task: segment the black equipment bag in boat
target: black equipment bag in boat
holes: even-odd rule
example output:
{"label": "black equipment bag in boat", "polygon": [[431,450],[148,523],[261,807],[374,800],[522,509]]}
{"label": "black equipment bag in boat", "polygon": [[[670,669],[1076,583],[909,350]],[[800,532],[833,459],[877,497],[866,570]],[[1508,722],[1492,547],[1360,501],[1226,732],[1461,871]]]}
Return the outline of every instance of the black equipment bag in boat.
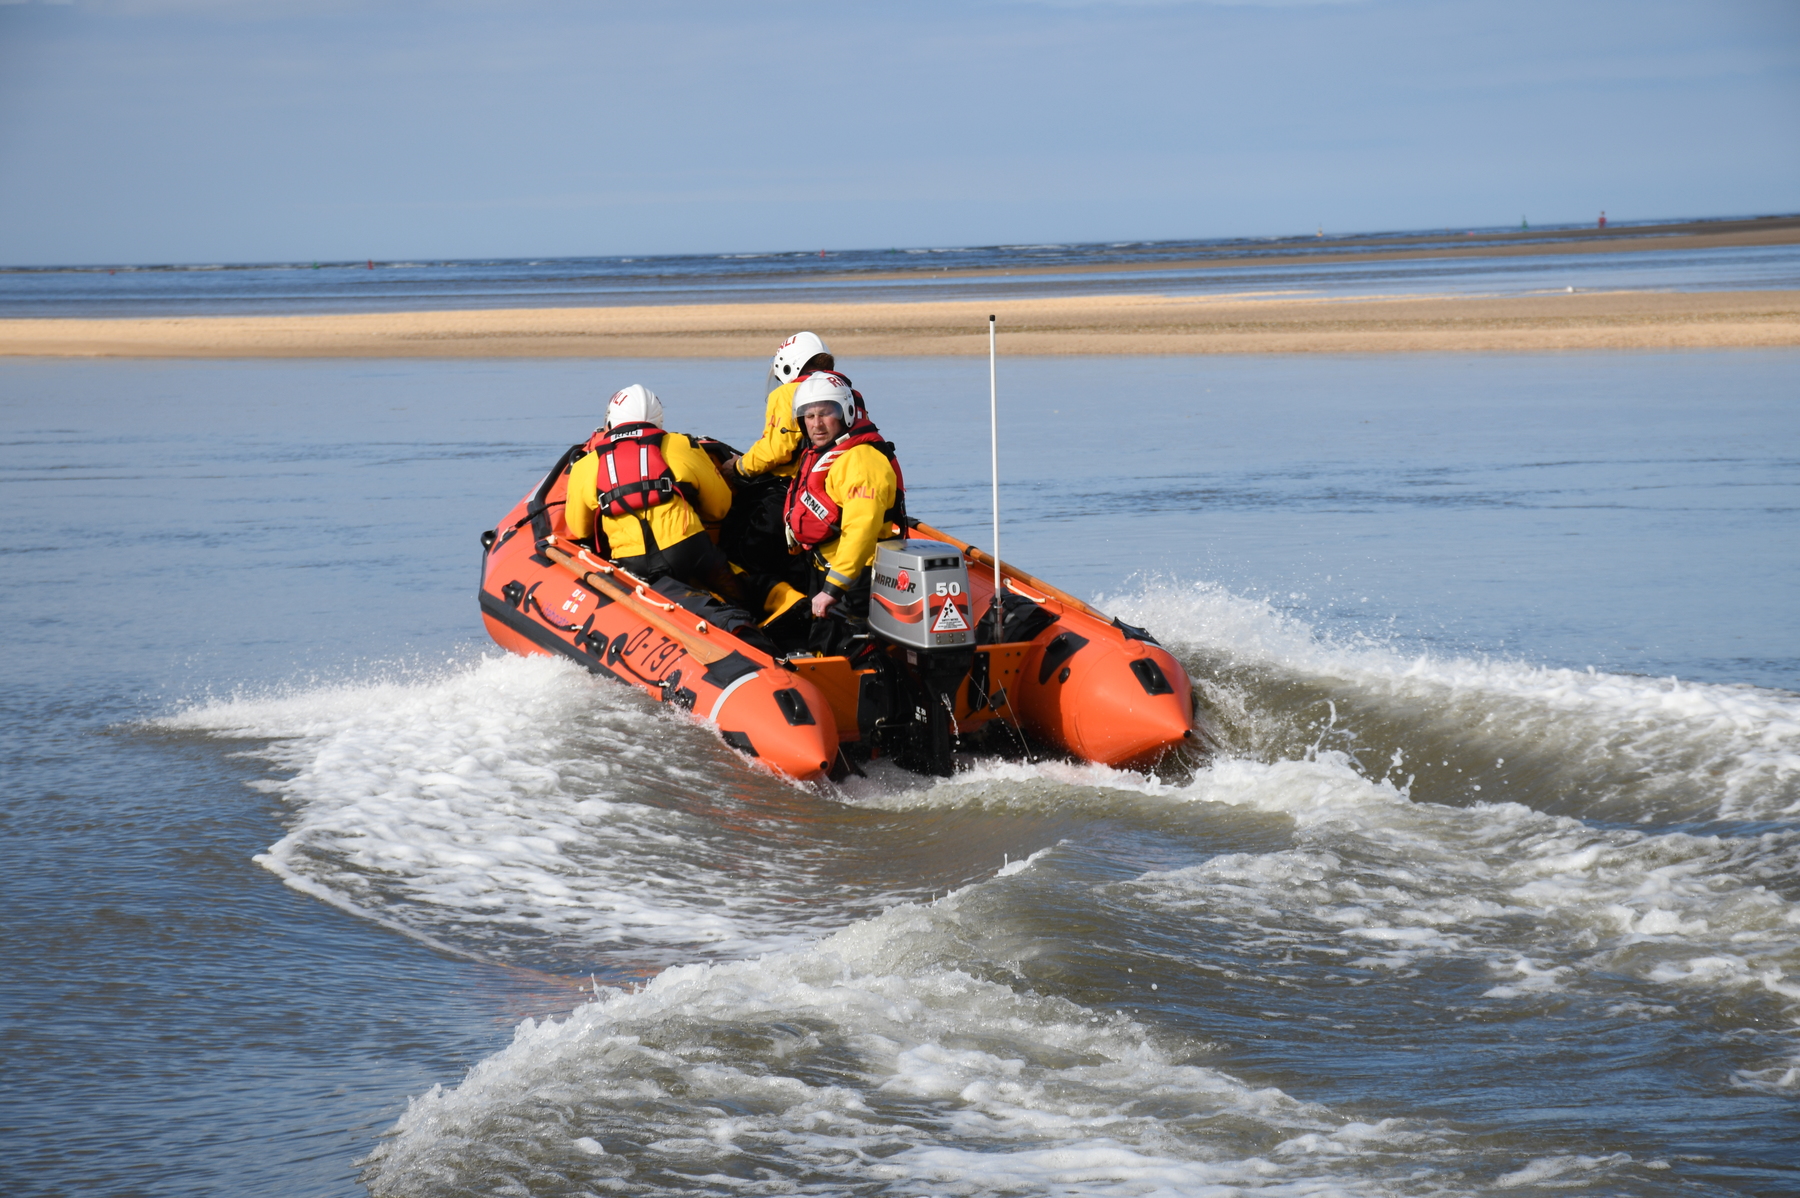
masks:
{"label": "black equipment bag in boat", "polygon": [[784,516],[784,505],[789,480],[776,477],[735,480],[733,503],[720,528],[720,545],[730,560],[751,571],[788,580],[793,573],[795,558],[789,553]]}
{"label": "black equipment bag in boat", "polygon": [[1003,604],[1004,617],[999,637],[994,637],[992,612],[985,614],[977,624],[976,644],[1017,643],[1032,640],[1041,632],[1059,619],[1057,615],[1050,613],[1037,603],[1016,594],[1006,594]]}

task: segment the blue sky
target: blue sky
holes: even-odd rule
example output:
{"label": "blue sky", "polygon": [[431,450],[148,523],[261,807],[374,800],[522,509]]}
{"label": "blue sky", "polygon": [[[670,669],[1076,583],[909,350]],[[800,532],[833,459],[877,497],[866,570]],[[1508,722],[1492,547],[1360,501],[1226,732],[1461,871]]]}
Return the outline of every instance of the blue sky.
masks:
{"label": "blue sky", "polygon": [[1552,222],[1800,211],[1800,4],[1794,0],[1249,3],[916,2],[904,4],[563,0],[81,0],[60,4],[0,2],[0,262],[13,264],[185,262],[602,254],[1176,238]]}

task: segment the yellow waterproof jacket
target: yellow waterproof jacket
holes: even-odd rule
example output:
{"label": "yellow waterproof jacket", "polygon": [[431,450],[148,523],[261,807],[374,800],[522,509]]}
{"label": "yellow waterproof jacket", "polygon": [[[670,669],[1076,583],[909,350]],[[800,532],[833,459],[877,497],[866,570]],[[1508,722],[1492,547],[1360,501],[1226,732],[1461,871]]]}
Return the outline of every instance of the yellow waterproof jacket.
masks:
{"label": "yellow waterproof jacket", "polygon": [[826,569],[826,590],[839,594],[853,586],[873,563],[877,541],[901,535],[894,524],[883,519],[896,502],[899,487],[896,472],[886,456],[871,444],[860,444],[844,452],[830,466],[825,479],[825,491],[840,508],[839,536],[819,546],[815,553]]}
{"label": "yellow waterproof jacket", "polygon": [[795,474],[803,440],[800,424],[793,414],[793,396],[801,380],[797,379],[778,387],[768,393],[764,429],[760,437],[741,457],[736,468],[742,476],[751,477],[766,474],[789,479]]}
{"label": "yellow waterproof jacket", "polygon": [[[689,484],[695,496],[695,503],[680,494],[637,515],[601,515],[601,527],[613,558],[638,556],[649,551],[643,535],[646,522],[658,548],[668,548],[719,523],[731,507],[731,492],[709,455],[687,435],[665,431],[660,448],[665,461],[678,484]],[[571,538],[584,541],[592,535],[597,508],[599,453],[588,453],[570,467],[565,518]]]}

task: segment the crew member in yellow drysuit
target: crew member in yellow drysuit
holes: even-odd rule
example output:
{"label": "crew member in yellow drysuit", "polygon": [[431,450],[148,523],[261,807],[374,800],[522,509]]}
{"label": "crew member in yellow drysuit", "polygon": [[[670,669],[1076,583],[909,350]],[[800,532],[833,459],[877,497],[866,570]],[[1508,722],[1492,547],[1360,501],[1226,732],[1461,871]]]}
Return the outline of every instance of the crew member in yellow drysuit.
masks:
{"label": "crew member in yellow drysuit", "polygon": [[893,449],[862,410],[847,379],[835,372],[819,371],[805,378],[794,391],[793,412],[807,440],[785,500],[784,520],[792,545],[810,554],[814,567],[811,608],[815,623],[808,646],[823,654],[842,651],[854,629],[868,618],[870,573],[878,541],[902,534],[904,517],[904,483]]}
{"label": "crew member in yellow drysuit", "polygon": [[833,369],[836,362],[822,340],[812,332],[799,332],[777,347],[766,380],[765,422],[759,439],[741,455],[727,460],[722,467],[734,490],[734,510],[723,526],[719,545],[744,572],[741,580],[748,596],[773,620],[803,598],[808,579],[804,560],[791,556],[782,523],[787,481],[792,478],[805,443],[793,407],[793,394],[800,381],[817,371]]}
{"label": "crew member in yellow drysuit", "polygon": [[783,342],[774,355],[766,381],[765,423],[759,439],[741,455],[727,462],[726,469],[736,471],[740,480],[765,476],[792,478],[804,442],[802,432],[794,415],[793,394],[802,379],[819,370],[835,370],[835,360],[821,339],[812,332],[799,332]]}
{"label": "crew member in yellow drysuit", "polygon": [[709,456],[688,436],[662,430],[663,408],[656,394],[635,383],[611,397],[603,440],[570,467],[565,515],[570,536],[581,542],[594,534],[596,513],[599,517],[598,549],[606,556],[647,581],[670,575],[691,586],[709,588],[733,603],[741,599],[736,578],[707,530],[724,519],[732,503],[732,493]]}

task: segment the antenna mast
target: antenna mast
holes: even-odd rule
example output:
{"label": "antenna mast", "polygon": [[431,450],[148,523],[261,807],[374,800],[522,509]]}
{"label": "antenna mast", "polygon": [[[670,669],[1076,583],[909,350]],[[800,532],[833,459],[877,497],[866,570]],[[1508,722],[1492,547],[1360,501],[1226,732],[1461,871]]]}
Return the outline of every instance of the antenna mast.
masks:
{"label": "antenna mast", "polygon": [[993,643],[1000,643],[1004,614],[1000,546],[1000,522],[998,456],[996,342],[996,317],[989,315],[990,367],[990,405],[994,586],[993,600],[990,609],[994,620]]}

